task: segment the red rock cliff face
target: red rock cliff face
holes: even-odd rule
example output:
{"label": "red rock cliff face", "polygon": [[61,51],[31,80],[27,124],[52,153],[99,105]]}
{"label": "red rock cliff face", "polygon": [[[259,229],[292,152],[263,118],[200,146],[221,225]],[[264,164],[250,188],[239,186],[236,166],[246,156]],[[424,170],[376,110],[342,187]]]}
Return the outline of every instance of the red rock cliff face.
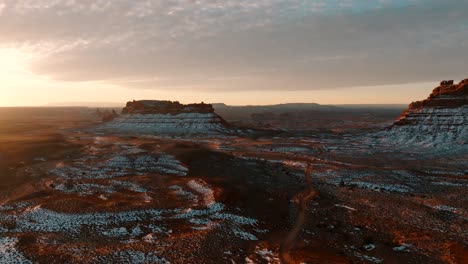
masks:
{"label": "red rock cliff face", "polygon": [[438,87],[436,87],[427,99],[422,101],[414,102],[409,105],[409,110],[413,110],[423,108],[432,108],[436,107],[441,108],[454,108],[459,107],[464,105],[468,105],[468,79],[465,79],[458,84],[454,84],[453,81],[442,81]]}
{"label": "red rock cliff face", "polygon": [[408,108],[394,124],[381,135],[389,142],[404,145],[412,143],[421,143],[427,146],[434,146],[451,148],[455,146],[466,146],[468,137],[468,79],[466,79],[455,85],[452,81],[444,81],[437,87],[433,91],[429,97],[425,100],[411,103]]}
{"label": "red rock cliff face", "polygon": [[[460,108],[462,111],[468,104],[468,79],[465,79],[458,84],[454,84],[453,81],[442,81],[438,87],[437,86],[426,100],[414,102],[409,105],[408,109],[401,115],[400,119],[395,124],[395,126],[412,124],[418,121],[423,117],[429,117],[424,114],[428,111],[435,113],[440,112],[441,114],[447,116],[442,112],[453,112],[457,110],[448,110],[451,109]],[[463,112],[459,114],[463,116]],[[439,111],[433,109],[440,109]],[[446,109],[445,111],[441,109]]]}
{"label": "red rock cliff face", "polygon": [[211,104],[206,104],[202,103],[198,104],[191,104],[183,105],[176,101],[175,102],[169,101],[147,100],[143,100],[139,101],[135,101],[127,102],[126,107],[123,109],[122,114],[170,114],[193,113],[214,113],[214,109]]}

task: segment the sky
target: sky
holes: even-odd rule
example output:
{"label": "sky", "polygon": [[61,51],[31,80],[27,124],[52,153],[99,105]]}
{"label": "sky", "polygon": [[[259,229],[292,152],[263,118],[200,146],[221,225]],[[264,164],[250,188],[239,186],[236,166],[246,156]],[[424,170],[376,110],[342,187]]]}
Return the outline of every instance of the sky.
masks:
{"label": "sky", "polygon": [[0,106],[30,106],[78,102],[122,102],[141,99],[177,100],[183,102],[222,102],[233,105],[286,103],[291,102],[314,102],[324,104],[405,104],[425,98],[441,79],[468,79],[468,0],[138,0],[0,0]]}

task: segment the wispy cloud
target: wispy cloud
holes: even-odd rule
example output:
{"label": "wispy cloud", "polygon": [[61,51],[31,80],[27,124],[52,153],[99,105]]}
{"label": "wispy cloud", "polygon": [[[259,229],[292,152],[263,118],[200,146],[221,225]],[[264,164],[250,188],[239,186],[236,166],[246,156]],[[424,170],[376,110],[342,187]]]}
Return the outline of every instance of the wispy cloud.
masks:
{"label": "wispy cloud", "polygon": [[62,81],[101,81],[131,88],[199,89],[210,90],[276,90],[280,89],[297,90],[319,89],[360,85],[374,85],[435,80],[448,76],[457,77],[466,74],[468,55],[466,51],[468,40],[468,18],[464,12],[468,7],[468,0],[328,0],[290,0],[153,0],[141,1],[119,0],[53,0],[45,1],[23,0],[0,0],[0,45],[21,47],[39,55],[32,65],[31,71]]}

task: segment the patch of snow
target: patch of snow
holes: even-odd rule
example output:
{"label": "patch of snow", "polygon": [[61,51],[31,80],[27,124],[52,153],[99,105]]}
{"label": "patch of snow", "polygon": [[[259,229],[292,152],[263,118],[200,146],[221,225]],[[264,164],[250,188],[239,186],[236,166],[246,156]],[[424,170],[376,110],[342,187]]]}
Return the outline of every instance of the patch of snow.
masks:
{"label": "patch of snow", "polygon": [[74,166],[66,166],[63,164],[50,172],[65,179],[101,179],[121,177],[137,172],[153,172],[183,176],[187,175],[188,169],[184,166],[176,159],[170,155],[162,155],[158,157],[155,157],[147,155],[142,155],[134,157],[130,157],[119,155],[115,155],[103,162],[99,162],[75,163]]}
{"label": "patch of snow", "polygon": [[254,229],[254,231],[260,234],[265,234],[269,232],[269,230],[267,229]]}
{"label": "patch of snow", "polygon": [[112,213],[103,212],[103,213],[68,214],[56,212],[37,206],[26,210],[21,214],[15,215],[0,215],[0,220],[13,220],[17,222],[14,231],[19,232],[25,232],[29,231],[38,232],[59,232],[71,234],[78,234],[82,226],[97,227],[103,227],[111,225],[117,225],[123,223],[134,222],[149,218],[160,218],[162,213],[167,212],[167,210],[159,210],[153,209]]}
{"label": "patch of snow", "polygon": [[375,244],[371,244],[373,243],[369,244],[368,244],[364,246],[364,249],[368,251],[371,251],[375,249],[376,248]]}
{"label": "patch of snow", "polygon": [[6,211],[13,210],[16,208],[10,205],[1,205],[0,207],[0,211]]}
{"label": "patch of snow", "polygon": [[156,255],[156,253],[147,253],[139,251],[131,250],[125,250],[123,251],[115,251],[108,255],[98,257],[97,259],[99,263],[122,263],[143,264],[147,264],[151,263],[156,264],[169,264],[170,262],[163,258]]}
{"label": "patch of snow", "polygon": [[18,242],[18,238],[10,237],[0,237],[0,264],[10,264],[15,263],[28,264],[33,263],[33,262],[27,259],[22,253],[17,250],[16,245]]}
{"label": "patch of snow", "polygon": [[363,189],[368,189],[376,191],[384,191],[391,192],[406,193],[411,192],[411,188],[408,187],[403,185],[393,184],[392,185],[386,184],[379,184],[364,182],[352,182],[348,184],[351,185],[356,186]]}
{"label": "patch of snow", "polygon": [[336,207],[339,207],[344,208],[351,211],[358,211],[356,209],[351,207],[339,204],[335,204]]}
{"label": "patch of snow", "polygon": [[217,219],[228,220],[234,223],[241,225],[253,225],[257,224],[257,220],[255,219],[250,218],[236,215],[227,213],[216,213],[211,216],[212,219]]}
{"label": "patch of snow", "polygon": [[104,185],[97,184],[91,183],[74,183],[70,186],[69,186],[65,184],[58,184],[54,186],[54,189],[65,193],[76,193],[82,195],[89,195],[101,192],[110,193],[114,193],[115,191],[112,187]]}
{"label": "patch of snow", "polygon": [[457,183],[451,182],[432,182],[432,184],[437,185],[453,187],[468,187],[468,184]]}
{"label": "patch of snow", "polygon": [[393,251],[398,252],[410,252],[410,248],[414,245],[408,244],[402,244],[404,245],[398,246],[393,248]]}
{"label": "patch of snow", "polygon": [[438,210],[447,211],[449,211],[454,213],[458,213],[460,210],[460,209],[444,205],[440,205],[432,207]]}
{"label": "patch of snow", "polygon": [[191,223],[193,223],[199,225],[207,225],[211,223],[212,222],[208,219],[201,219],[197,218],[193,218],[188,221]]}
{"label": "patch of snow", "polygon": [[174,174],[180,176],[186,176],[189,169],[184,166],[174,157],[170,155],[163,155],[158,158],[156,165],[160,167],[158,168],[163,172],[170,174]]}
{"label": "patch of snow", "polygon": [[130,182],[118,181],[111,181],[111,184],[117,188],[121,188],[129,190],[135,192],[142,193],[146,193],[147,191],[147,190],[134,183]]}
{"label": "patch of snow", "polygon": [[135,237],[141,235],[143,232],[140,227],[139,225],[137,226],[136,227],[132,229],[131,236]]}
{"label": "patch of snow", "polygon": [[115,237],[128,236],[129,234],[128,230],[124,227],[120,227],[118,228],[114,228],[109,230],[102,233],[103,235],[111,237]]}
{"label": "patch of snow", "polygon": [[256,241],[259,239],[254,235],[252,234],[242,230],[238,228],[234,228],[232,231],[234,235],[243,240],[252,241]]}
{"label": "patch of snow", "polygon": [[185,210],[180,214],[176,216],[176,218],[185,219],[190,219],[195,217],[212,215],[223,210],[225,206],[221,203],[215,203],[211,205],[206,209],[195,209],[189,208]]}
{"label": "patch of snow", "polygon": [[381,259],[374,257],[366,255],[361,254],[357,252],[354,252],[354,255],[359,258],[366,261],[374,263],[383,263],[383,259]]}
{"label": "patch of snow", "polygon": [[272,151],[272,152],[289,153],[310,153],[315,151],[309,148],[293,146],[284,146],[282,147],[272,147],[268,149]]}
{"label": "patch of snow", "polygon": [[153,232],[151,233],[164,234],[171,234],[172,232],[172,230],[167,230],[166,228],[162,227],[152,224],[150,224],[149,226],[148,224],[148,228]]}
{"label": "patch of snow", "polygon": [[204,135],[215,134],[222,134],[230,131],[222,124],[220,117],[212,113],[182,113],[177,115],[169,114],[134,114],[122,115],[112,121],[102,125],[100,129],[130,133],[135,133],[153,135],[193,135],[200,134]]}

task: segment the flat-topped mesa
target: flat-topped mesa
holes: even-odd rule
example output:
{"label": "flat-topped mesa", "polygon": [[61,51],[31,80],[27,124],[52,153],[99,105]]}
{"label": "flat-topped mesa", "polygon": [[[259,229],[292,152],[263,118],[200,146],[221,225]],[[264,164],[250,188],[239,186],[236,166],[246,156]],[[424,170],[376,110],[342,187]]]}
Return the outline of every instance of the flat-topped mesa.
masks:
{"label": "flat-topped mesa", "polygon": [[114,132],[136,134],[159,135],[186,136],[193,135],[224,135],[232,132],[231,126],[218,115],[214,111],[212,105],[203,103],[197,104],[181,104],[178,102],[151,100],[129,101],[123,110],[121,115],[109,122],[102,125],[101,129]]}
{"label": "flat-topped mesa", "polygon": [[456,84],[452,81],[442,81],[439,86],[435,88],[426,100],[411,103],[408,108],[393,125],[383,132],[382,138],[386,138],[386,141],[397,144],[406,145],[414,143],[429,146],[434,146],[450,148],[457,146],[467,147],[468,141],[468,79],[464,79],[460,83]]}
{"label": "flat-topped mesa", "polygon": [[170,114],[193,113],[214,113],[214,109],[211,104],[199,103],[201,104],[189,104],[185,105],[181,104],[177,101],[171,101],[149,100],[141,100],[139,101],[135,101],[127,102],[126,107],[122,110],[122,114]]}

